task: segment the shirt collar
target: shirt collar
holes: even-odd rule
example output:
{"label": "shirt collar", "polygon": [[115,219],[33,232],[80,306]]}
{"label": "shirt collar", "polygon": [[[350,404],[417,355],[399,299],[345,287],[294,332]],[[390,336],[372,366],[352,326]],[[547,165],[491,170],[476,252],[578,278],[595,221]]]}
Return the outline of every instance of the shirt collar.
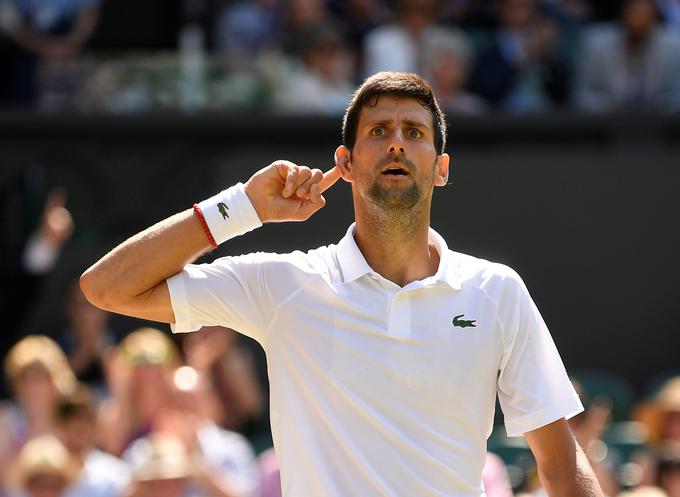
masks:
{"label": "shirt collar", "polygon": [[362,253],[358,247],[354,238],[354,232],[356,227],[356,223],[352,223],[344,236],[337,245],[337,259],[341,269],[343,282],[348,283],[353,281],[366,274],[369,274],[374,272],[365,259]]}
{"label": "shirt collar", "polygon": [[[341,269],[343,283],[349,283],[361,277],[366,274],[375,273],[365,259],[354,238],[356,223],[352,223],[348,229],[345,235],[337,244],[336,256]],[[456,274],[453,262],[453,258],[444,239],[433,229],[429,227],[429,239],[434,245],[439,254],[440,258],[439,266],[437,272],[431,277],[433,281],[446,283],[452,288],[457,290],[461,288],[459,280]]]}

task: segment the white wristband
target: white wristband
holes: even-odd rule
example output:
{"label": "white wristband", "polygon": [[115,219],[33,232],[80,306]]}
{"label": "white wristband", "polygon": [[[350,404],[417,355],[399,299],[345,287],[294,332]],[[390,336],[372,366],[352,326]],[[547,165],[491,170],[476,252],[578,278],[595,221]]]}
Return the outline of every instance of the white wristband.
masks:
{"label": "white wristband", "polygon": [[245,191],[243,183],[239,183],[198,204],[207,225],[216,243],[219,244],[227,240],[243,234],[263,225],[256,211]]}

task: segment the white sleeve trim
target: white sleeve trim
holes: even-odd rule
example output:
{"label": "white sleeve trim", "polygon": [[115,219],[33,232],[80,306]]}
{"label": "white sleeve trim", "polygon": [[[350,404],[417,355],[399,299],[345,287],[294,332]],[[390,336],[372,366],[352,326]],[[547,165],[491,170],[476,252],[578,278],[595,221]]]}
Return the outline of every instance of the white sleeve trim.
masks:
{"label": "white sleeve trim", "polygon": [[172,307],[175,319],[175,323],[171,323],[170,326],[172,333],[182,333],[186,332],[197,331],[201,326],[192,325],[191,319],[189,313],[189,306],[184,279],[184,272],[183,270],[166,280],[168,288]]}
{"label": "white sleeve trim", "polygon": [[546,407],[538,411],[530,413],[514,419],[505,419],[505,423],[506,432],[509,437],[516,437],[521,436],[525,433],[539,428],[562,418],[569,419],[585,410],[584,409],[578,395],[574,395],[559,404],[555,404]]}

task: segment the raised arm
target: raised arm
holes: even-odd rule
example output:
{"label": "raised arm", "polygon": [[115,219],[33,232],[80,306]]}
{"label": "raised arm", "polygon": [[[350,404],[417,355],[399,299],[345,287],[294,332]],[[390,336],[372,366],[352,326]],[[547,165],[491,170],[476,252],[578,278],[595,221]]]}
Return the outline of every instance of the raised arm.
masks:
{"label": "raised arm", "polygon": [[524,435],[536,459],[539,475],[542,483],[550,497],[604,497],[603,493],[587,458],[576,442],[565,419],[561,419]]}
{"label": "raised arm", "polygon": [[[171,323],[175,320],[165,280],[177,273],[186,265],[211,248],[211,243],[205,233],[201,222],[192,209],[188,209],[158,223],[127,240],[107,254],[84,273],[80,279],[81,289],[88,300],[95,305],[109,311],[150,320]],[[322,193],[336,182],[341,175],[335,166],[325,174],[318,170],[299,166],[287,161],[276,161],[253,175],[245,185],[245,192],[262,222],[297,221],[305,220],[326,204]]]}

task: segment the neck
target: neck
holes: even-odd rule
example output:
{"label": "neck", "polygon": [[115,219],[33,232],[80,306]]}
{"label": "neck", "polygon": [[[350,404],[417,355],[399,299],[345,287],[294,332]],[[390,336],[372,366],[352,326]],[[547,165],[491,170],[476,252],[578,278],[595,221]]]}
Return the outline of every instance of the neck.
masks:
{"label": "neck", "polygon": [[368,207],[364,203],[362,208],[355,204],[356,221],[355,240],[364,257],[370,266],[382,276],[400,286],[404,286],[414,281],[423,279],[436,273],[439,263],[439,255],[435,248],[428,244],[429,220],[429,205],[425,205],[418,209],[396,212],[373,205]]}

